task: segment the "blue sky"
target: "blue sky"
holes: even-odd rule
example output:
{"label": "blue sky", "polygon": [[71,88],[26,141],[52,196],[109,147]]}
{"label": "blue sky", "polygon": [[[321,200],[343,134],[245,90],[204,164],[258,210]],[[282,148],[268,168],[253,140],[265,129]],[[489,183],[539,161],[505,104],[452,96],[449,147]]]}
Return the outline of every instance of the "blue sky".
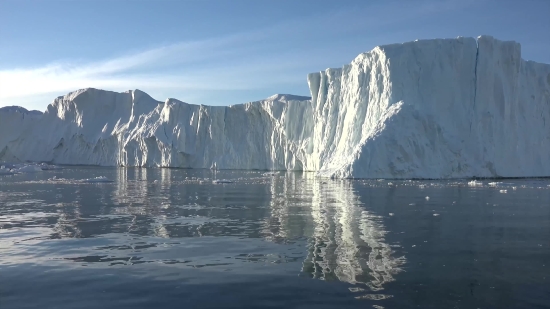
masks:
{"label": "blue sky", "polygon": [[0,106],[15,105],[42,110],[56,97],[77,89],[91,87],[118,91],[141,89],[162,102],[169,97],[196,104],[226,105],[259,100],[276,93],[309,95],[306,79],[307,73],[344,65],[360,54],[378,45],[430,38],[443,38],[489,34],[504,40],[514,40],[521,43],[523,58],[550,64],[550,1],[546,0],[441,0],[437,1],[297,0],[113,0],[109,1],[95,0],[0,0]]}

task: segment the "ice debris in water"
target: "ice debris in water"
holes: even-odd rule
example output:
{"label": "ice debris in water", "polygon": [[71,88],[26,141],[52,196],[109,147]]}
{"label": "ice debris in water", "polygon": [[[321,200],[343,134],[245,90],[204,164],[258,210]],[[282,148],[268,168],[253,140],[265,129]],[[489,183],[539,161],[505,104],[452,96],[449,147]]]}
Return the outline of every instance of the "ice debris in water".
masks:
{"label": "ice debris in water", "polygon": [[41,167],[36,165],[27,165],[11,170],[15,173],[32,173],[41,172],[43,171]]}
{"label": "ice debris in water", "polygon": [[1,166],[0,169],[0,175],[13,175],[13,171],[12,173],[11,169],[4,167],[6,166]]}
{"label": "ice debris in water", "polygon": [[0,175],[11,175],[15,174],[34,173],[51,170],[57,170],[62,169],[61,167],[44,163],[36,164],[38,163],[22,163],[12,164],[6,163],[0,167]]}
{"label": "ice debris in water", "polygon": [[498,192],[503,193],[507,193],[507,190],[501,190]]}
{"label": "ice debris in water", "polygon": [[426,196],[425,199],[428,200],[431,198],[428,196]]}
{"label": "ice debris in water", "polygon": [[483,182],[474,180],[473,180],[469,182],[468,181],[468,186],[475,187],[481,187],[483,186]]}
{"label": "ice debris in water", "polygon": [[394,216],[394,213],[389,213],[389,216]]}
{"label": "ice debris in water", "polygon": [[62,168],[62,167],[54,165],[50,165],[45,163],[41,163],[40,166],[41,169],[44,170],[61,170]]}
{"label": "ice debris in water", "polygon": [[113,181],[104,176],[100,176],[93,178],[85,179],[84,182],[93,183],[109,183],[113,182]]}
{"label": "ice debris in water", "polygon": [[216,179],[218,180],[213,180],[213,182],[211,183],[216,184],[222,184],[233,183],[232,181],[224,179]]}
{"label": "ice debris in water", "polygon": [[263,173],[263,176],[275,176],[279,175],[279,172],[267,172]]}

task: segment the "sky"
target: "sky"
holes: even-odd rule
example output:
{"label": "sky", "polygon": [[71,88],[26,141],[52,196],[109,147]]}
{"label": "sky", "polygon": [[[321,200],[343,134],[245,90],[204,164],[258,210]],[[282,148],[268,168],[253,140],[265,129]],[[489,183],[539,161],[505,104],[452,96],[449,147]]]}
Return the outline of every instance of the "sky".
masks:
{"label": "sky", "polygon": [[487,34],[503,40],[513,40],[521,43],[523,59],[550,63],[550,1],[546,0],[406,0],[402,1],[328,0],[61,0],[0,0],[0,106],[17,105],[42,111],[57,97],[78,89],[90,87],[116,91],[139,89],[162,101],[172,97],[192,104],[227,105],[260,100],[278,93],[310,96],[306,78],[308,73],[322,71],[330,67],[340,67],[350,62],[358,55],[379,45],[434,38],[449,38]]}

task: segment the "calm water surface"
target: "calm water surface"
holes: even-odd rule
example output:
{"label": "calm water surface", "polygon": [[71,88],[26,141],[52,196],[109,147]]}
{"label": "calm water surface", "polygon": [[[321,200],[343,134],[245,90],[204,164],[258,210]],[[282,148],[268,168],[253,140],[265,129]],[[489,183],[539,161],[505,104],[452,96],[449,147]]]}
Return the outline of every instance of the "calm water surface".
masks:
{"label": "calm water surface", "polygon": [[[468,181],[431,182],[374,180],[352,181],[318,179],[307,173],[282,173],[276,176],[266,176],[259,172],[156,169],[67,167],[63,170],[0,177],[0,308],[379,308],[550,308],[550,180],[508,180],[495,184],[484,181],[482,186],[468,186]],[[77,180],[106,175],[113,183],[84,183]],[[214,179],[225,179],[228,183],[213,183]]]}

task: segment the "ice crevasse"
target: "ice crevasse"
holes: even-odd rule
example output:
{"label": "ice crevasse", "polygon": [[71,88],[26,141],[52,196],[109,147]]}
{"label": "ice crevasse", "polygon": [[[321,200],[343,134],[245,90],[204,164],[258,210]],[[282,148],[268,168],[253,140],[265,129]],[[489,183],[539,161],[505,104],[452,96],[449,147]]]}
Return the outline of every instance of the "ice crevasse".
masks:
{"label": "ice crevasse", "polygon": [[230,106],[209,106],[188,104],[174,99],[159,102],[140,90],[119,93],[88,88],[55,99],[42,115],[17,108],[0,108],[0,162],[25,161],[42,161],[57,164],[76,164],[114,166],[145,166],[228,169],[295,170],[312,171],[323,177],[350,178],[433,178],[550,176],[550,65],[522,60],[520,44],[510,41],[501,41],[489,36],[476,38],[435,39],[380,46],[355,58],[351,63],[340,68],[309,74],[307,79],[312,97],[275,95],[265,100]]}

